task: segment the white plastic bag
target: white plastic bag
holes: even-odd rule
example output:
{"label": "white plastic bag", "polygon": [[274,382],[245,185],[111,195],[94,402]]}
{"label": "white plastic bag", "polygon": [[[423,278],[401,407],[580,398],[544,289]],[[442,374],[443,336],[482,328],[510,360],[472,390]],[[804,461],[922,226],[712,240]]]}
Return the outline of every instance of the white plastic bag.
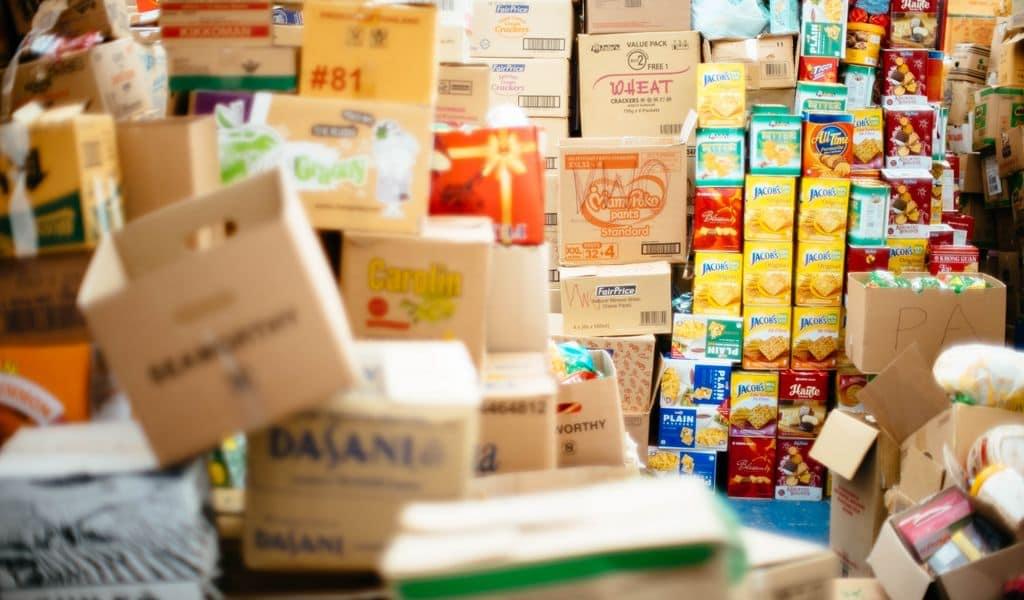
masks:
{"label": "white plastic bag", "polygon": [[1005,347],[979,344],[969,344],[950,348],[941,353],[934,364],[933,371],[936,380],[945,391],[955,396],[958,401],[984,406],[1024,412],[1024,354]]}
{"label": "white plastic bag", "polygon": [[732,38],[753,38],[760,34],[768,25],[769,13],[760,0],[692,0],[691,11],[693,28],[709,39]]}

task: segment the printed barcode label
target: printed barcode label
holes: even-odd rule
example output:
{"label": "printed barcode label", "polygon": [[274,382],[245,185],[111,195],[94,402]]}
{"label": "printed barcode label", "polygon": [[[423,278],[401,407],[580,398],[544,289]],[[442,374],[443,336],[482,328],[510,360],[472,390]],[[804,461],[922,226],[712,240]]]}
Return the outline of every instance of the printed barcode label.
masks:
{"label": "printed barcode label", "polygon": [[558,269],[549,270],[549,283],[558,283],[560,280],[560,273]]}
{"label": "printed barcode label", "polygon": [[439,7],[442,12],[455,12],[455,0],[438,0]]}
{"label": "printed barcode label", "polygon": [[673,123],[671,124],[664,124],[660,125],[660,133],[664,135],[678,135],[681,131],[682,127],[682,123]]}
{"label": "printed barcode label", "polygon": [[534,51],[561,51],[565,50],[565,46],[566,40],[562,38],[523,38],[523,50]]}
{"label": "printed barcode label", "polygon": [[440,80],[438,93],[441,95],[473,95],[473,86],[471,81],[463,80]]}
{"label": "printed barcode label", "polygon": [[545,157],[545,168],[549,170],[556,169],[558,168],[558,157]]}
{"label": "printed barcode label", "polygon": [[556,226],[558,223],[558,213],[544,213],[544,222],[545,226]]}
{"label": "printed barcode label", "polygon": [[782,62],[777,62],[775,63],[764,63],[764,69],[765,75],[770,78],[780,77],[781,78],[788,77],[789,73],[788,63]]}
{"label": "printed barcode label", "polygon": [[642,255],[672,255],[681,253],[681,243],[643,243],[641,247]]}
{"label": "printed barcode label", "polygon": [[520,95],[518,98],[518,105],[522,108],[560,108],[560,96],[540,95]]}
{"label": "printed barcode label", "polygon": [[625,8],[642,8],[642,0],[625,0]]}
{"label": "printed barcode label", "polygon": [[641,326],[667,325],[667,311],[641,311],[640,318],[640,322]]}
{"label": "printed barcode label", "polygon": [[83,168],[93,168],[101,165],[100,144],[98,141],[90,141],[84,143],[82,146],[82,160]]}
{"label": "printed barcode label", "polygon": [[990,195],[998,195],[1002,193],[1001,185],[1001,181],[999,176],[998,163],[994,156],[989,156],[984,159],[984,168]]}
{"label": "printed barcode label", "polygon": [[11,334],[35,331],[56,331],[70,328],[85,323],[73,303],[66,304],[37,306],[23,306],[8,308],[3,314],[4,331]]}

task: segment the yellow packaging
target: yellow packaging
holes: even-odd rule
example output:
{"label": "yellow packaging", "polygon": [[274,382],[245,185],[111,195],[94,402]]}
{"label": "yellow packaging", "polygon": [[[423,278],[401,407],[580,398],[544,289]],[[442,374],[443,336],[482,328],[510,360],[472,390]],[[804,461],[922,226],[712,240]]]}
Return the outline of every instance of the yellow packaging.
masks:
{"label": "yellow packaging", "polygon": [[796,178],[776,176],[748,175],[746,179],[744,202],[744,240],[749,241],[780,241],[791,242],[793,238],[796,189]]}
{"label": "yellow packaging", "polygon": [[795,306],[832,306],[837,307],[841,305],[845,247],[843,242],[834,243],[818,242],[798,242],[797,247],[796,279],[795,284]]}
{"label": "yellow packaging", "polygon": [[700,127],[733,127],[744,128],[746,124],[746,66],[742,63],[704,63],[697,66],[697,93],[698,121]]}
{"label": "yellow packaging", "polygon": [[742,369],[787,369],[790,364],[790,342],[791,328],[790,324],[791,310],[790,306],[760,306],[746,304],[744,308],[743,325],[743,344]]}
{"label": "yellow packaging", "polygon": [[731,377],[730,420],[730,436],[775,436],[778,407],[779,383],[779,375],[777,371],[757,372],[734,370]]}
{"label": "yellow packaging", "polygon": [[693,294],[693,314],[732,316],[741,316],[741,300],[743,255],[739,253],[723,252],[696,252]]}
{"label": "yellow packaging", "polygon": [[791,368],[801,370],[823,370],[836,368],[840,351],[841,307],[794,307],[793,312],[791,363]]}
{"label": "yellow packaging", "polygon": [[928,240],[923,238],[889,238],[886,243],[890,250],[888,269],[894,273],[899,274],[905,272],[926,271],[925,259]]}
{"label": "yellow packaging", "polygon": [[750,241],[745,244],[744,251],[743,280],[743,305],[757,304],[766,305],[791,305],[792,292],[793,246],[788,242],[770,242]]}
{"label": "yellow packaging", "polygon": [[803,177],[801,181],[801,191],[798,209],[798,240],[804,242],[844,242],[846,237],[848,208],[851,184],[849,179]]}

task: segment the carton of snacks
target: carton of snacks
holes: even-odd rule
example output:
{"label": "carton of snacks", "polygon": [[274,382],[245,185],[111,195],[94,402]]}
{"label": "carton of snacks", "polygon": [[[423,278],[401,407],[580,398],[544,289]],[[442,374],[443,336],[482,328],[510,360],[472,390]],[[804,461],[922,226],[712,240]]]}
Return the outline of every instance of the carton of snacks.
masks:
{"label": "carton of snacks", "polygon": [[844,65],[842,71],[842,82],[847,88],[847,109],[852,110],[857,110],[869,107],[873,104],[877,68],[858,65]]}
{"label": "carton of snacks", "polygon": [[854,125],[853,134],[853,162],[851,166],[851,172],[855,177],[861,174],[867,175],[876,172],[884,166],[884,130],[883,111],[878,106],[851,110]]}
{"label": "carton of snacks", "polygon": [[[807,5],[816,3],[804,2],[805,17],[802,22],[801,57],[824,57],[838,61],[843,55],[845,48],[844,44],[845,36],[845,16],[842,23],[834,22],[821,22],[807,19]],[[836,0],[826,0],[822,4],[837,5],[841,3]]]}
{"label": "carton of snacks", "polygon": [[730,427],[730,437],[765,437],[774,438],[777,430],[779,378],[778,371],[732,371],[729,417]]}
{"label": "carton of snacks", "polygon": [[801,115],[805,112],[836,111],[845,111],[847,107],[847,98],[848,92],[846,86],[841,84],[808,82],[800,81],[797,85],[793,111],[794,114]]}
{"label": "carton of snacks", "polygon": [[973,127],[972,148],[976,151],[988,146],[994,146],[997,139],[1012,128],[1024,123],[1024,88],[1016,87],[999,86],[982,88],[975,93],[975,102],[973,116]]}
{"label": "carton of snacks", "polygon": [[837,368],[852,366],[852,362],[846,352],[845,345],[847,312],[844,307],[840,313],[839,348],[837,352],[836,363]]}
{"label": "carton of snacks", "polygon": [[491,262],[488,269],[486,315],[486,347],[488,351],[497,353],[542,352],[547,348],[550,335],[548,327],[548,315],[550,311],[548,260],[550,253],[544,244],[533,246],[495,244],[491,250]]}
{"label": "carton of snacks", "polygon": [[774,437],[729,437],[727,493],[729,497],[770,499],[774,497],[776,441]]}
{"label": "carton of snacks", "polygon": [[744,239],[748,241],[791,241],[793,237],[796,190],[796,179],[791,177],[747,175],[745,189],[744,224]]}
{"label": "carton of snacks", "polygon": [[889,46],[899,48],[915,48],[936,49],[941,29],[940,1],[936,0],[892,0],[890,6],[890,19]]}
{"label": "carton of snacks", "polygon": [[783,369],[788,367],[790,359],[791,314],[792,310],[790,306],[767,306],[745,305],[743,317],[743,348],[742,367],[749,370],[760,369]]}
{"label": "carton of snacks", "polygon": [[925,270],[928,242],[927,238],[904,238],[890,238],[886,242],[889,251],[888,270],[898,274],[905,272],[920,272]]}
{"label": "carton of snacks", "polygon": [[887,232],[887,238],[900,237],[928,237],[928,226],[931,221],[932,189],[933,181],[930,172],[917,170],[891,170],[887,169],[882,172],[883,179],[890,187],[889,214]]}
{"label": "carton of snacks", "polygon": [[799,227],[797,233],[797,239],[802,242],[836,242],[843,241],[847,227],[847,215],[851,184],[850,179],[804,177],[801,181],[801,191],[798,212]]}
{"label": "carton of snacks", "polygon": [[730,395],[731,364],[726,363],[702,362],[664,358],[659,385],[660,418],[658,430],[659,446],[666,447],[711,450],[725,450],[729,427],[724,413],[728,407],[723,407]]}
{"label": "carton of snacks", "polygon": [[687,196],[687,160],[685,144],[669,138],[643,138],[621,139],[565,139],[559,150],[560,162],[559,255],[561,264],[568,266],[663,261],[679,262],[684,260],[687,222],[685,203],[680,200]]}
{"label": "carton of snacks", "polygon": [[[561,305],[564,318],[564,333],[568,335],[612,336],[671,333],[671,267],[665,262],[587,267],[564,267],[560,269]],[[739,293],[737,283],[736,308],[738,314]]]}
{"label": "carton of snacks", "polygon": [[472,215],[489,217],[493,221],[497,242],[534,245],[543,241],[543,171],[537,127],[482,128],[471,131],[455,130],[435,133],[431,176],[430,215]]}
{"label": "carton of snacks", "polygon": [[694,215],[693,250],[709,250],[740,251],[743,223],[743,188],[697,187],[694,192]]}
{"label": "carton of snacks", "polygon": [[472,4],[470,28],[471,34],[470,53],[473,58],[488,57],[542,58],[547,57],[570,58],[572,48],[574,17],[571,5],[561,0],[535,0],[525,5],[514,5],[488,0],[474,0]]}
{"label": "carton of snacks", "polygon": [[848,244],[846,252],[846,273],[868,272],[876,270],[889,270],[890,247],[886,246],[859,246]]}
{"label": "carton of snacks", "polygon": [[654,477],[670,477],[691,476],[701,480],[709,490],[714,490],[717,473],[717,459],[718,453],[714,451],[700,451],[666,447],[648,446],[647,471]]}
{"label": "carton of snacks", "polygon": [[841,305],[844,265],[845,244],[841,242],[799,242],[797,246],[796,273],[794,285],[794,301],[797,306],[837,307]]}
{"label": "carton of snacks", "polygon": [[889,48],[882,50],[882,63],[879,75],[882,79],[881,90],[883,105],[887,108],[898,105],[916,105],[923,106],[927,104],[927,73],[928,51],[924,49]]}
{"label": "carton of snacks", "polygon": [[487,286],[482,284],[489,277],[494,239],[492,225],[489,219],[477,217],[429,217],[418,237],[383,234],[345,233],[342,242],[340,277],[341,290],[348,304],[350,324],[356,336],[365,339],[441,340],[455,339],[463,341],[476,365],[483,365],[486,338]]}
{"label": "carton of snacks", "polygon": [[756,112],[756,106],[750,120],[750,170],[752,174],[766,175],[799,176],[801,168],[801,145],[802,121],[800,115]]}
{"label": "carton of snacks", "polygon": [[830,372],[822,370],[785,370],[780,372],[778,437],[789,439],[795,438],[812,439],[816,437],[825,421],[829,397],[828,393]]}
{"label": "carton of snacks", "polygon": [[703,52],[702,63],[729,63],[742,62],[746,64],[747,90],[776,89],[788,89],[794,86],[797,78],[794,35],[775,35],[764,33],[751,40],[744,38],[705,39],[703,43]]}
{"label": "carton of snacks", "polygon": [[695,266],[693,290],[693,313],[699,315],[713,315],[739,317],[741,313],[741,306],[743,275],[743,255],[739,253],[699,251],[695,255]]}
{"label": "carton of snacks", "polygon": [[839,410],[854,413],[863,413],[864,409],[859,396],[860,391],[864,388],[873,376],[865,374],[851,366],[838,369],[835,375],[834,391],[835,407]]}
{"label": "carton of snacks", "polygon": [[0,257],[23,256],[60,251],[88,249],[97,245],[104,234],[120,228],[122,224],[121,173],[119,165],[114,121],[109,115],[83,114],[81,105],[67,106],[40,112],[35,104],[16,111],[14,120],[0,126],[4,142],[0,147],[0,157],[7,166],[3,185],[0,189]]}
{"label": "carton of snacks", "polygon": [[746,153],[744,147],[746,135],[744,129],[720,128],[700,128],[696,135],[696,186],[727,187],[743,185]]}
{"label": "carton of snacks", "polygon": [[696,359],[694,360],[713,359],[737,362],[741,360],[743,345],[743,319],[736,317],[710,316],[675,313],[674,317],[671,345],[671,356],[675,358]]}
{"label": "carton of snacks", "polygon": [[88,421],[90,413],[90,376],[93,363],[93,350],[90,343],[82,341],[72,341],[38,344],[5,341],[0,347],[0,363],[3,367],[3,373],[0,377],[0,394],[5,399],[0,405],[0,446],[24,426],[43,426]]}
{"label": "carton of snacks", "polygon": [[[578,36],[579,84],[579,108],[583,137],[598,137],[679,135],[689,112],[698,107],[697,66],[701,59],[700,33],[685,28],[672,31],[652,31]],[[742,118],[730,126],[743,127]],[[677,10],[676,13],[688,13],[688,10]],[[741,105],[738,110],[741,115],[744,110]]]}
{"label": "carton of snacks", "polygon": [[322,398],[320,407],[279,422],[249,438],[245,521],[242,540],[245,565],[254,569],[373,569],[397,528],[402,508],[411,501],[455,499],[465,496],[474,473],[481,395],[475,368],[459,342],[358,342],[355,352],[368,377],[367,382],[345,393]]}
{"label": "carton of snacks", "polygon": [[936,126],[935,111],[931,106],[927,105],[921,108],[899,106],[888,109],[885,113],[885,128],[886,152],[885,167],[891,169],[915,169],[932,170],[932,143],[934,131]]}
{"label": "carton of snacks", "polygon": [[466,125],[479,126],[484,125],[489,106],[490,70],[487,65],[473,64],[442,63],[439,68],[438,77],[438,95],[435,107],[435,121],[456,126]]}
{"label": "carton of snacks", "polygon": [[942,212],[956,210],[956,179],[951,165],[945,161],[934,161],[931,168],[933,178],[931,223],[942,223]]}
{"label": "carton of snacks", "polygon": [[790,305],[792,299],[793,245],[789,242],[770,242],[748,241],[744,248],[743,280],[744,284],[742,301],[744,305]]}
{"label": "carton of snacks", "polygon": [[884,244],[887,233],[887,227],[889,219],[889,204],[891,192],[891,188],[889,184],[873,180],[856,178],[852,180],[847,231],[847,239],[850,244],[863,245],[879,245]]}
{"label": "carton of snacks", "polygon": [[818,83],[829,83],[833,84],[838,83],[839,59],[831,57],[807,56],[801,56],[799,62],[799,73],[798,80],[802,81]]}
{"label": "carton of snacks", "polygon": [[841,307],[798,307],[793,308],[793,324],[791,369],[800,370],[822,370],[835,368],[840,347]]}
{"label": "carton of snacks", "polygon": [[609,353],[603,350],[591,350],[590,354],[597,372],[596,378],[568,383],[559,381],[556,431],[559,468],[578,466],[622,466],[624,461],[626,433],[615,366]]}
{"label": "carton of snacks", "polygon": [[974,246],[943,245],[931,248],[928,263],[928,269],[934,275],[941,272],[978,273],[979,249]]}
{"label": "carton of snacks", "polygon": [[806,439],[780,439],[777,443],[776,453],[775,500],[806,501],[821,501],[825,480],[825,467],[808,456],[814,440]]}
{"label": "carton of snacks", "polygon": [[851,176],[853,157],[853,135],[854,129],[852,116],[846,112],[805,112],[804,119],[803,150],[802,157],[802,174],[806,177],[828,177],[847,178]]}
{"label": "carton of snacks", "polygon": [[504,104],[512,104],[524,110],[529,117],[567,118],[569,109],[570,65],[568,59],[558,58],[541,58],[525,59],[503,58],[476,58],[472,62],[487,64],[491,68],[489,105],[493,107]]}
{"label": "carton of snacks", "polygon": [[161,464],[171,464],[217,445],[229,433],[261,428],[298,410],[310,408],[359,381],[345,310],[319,243],[294,193],[280,172],[275,169],[193,200],[169,205],[101,240],[79,291],[78,303],[112,372],[129,399]]}
{"label": "carton of snacks", "polygon": [[702,63],[697,66],[697,99],[698,121],[700,127],[730,127],[743,128],[746,124],[746,65],[742,63]]}

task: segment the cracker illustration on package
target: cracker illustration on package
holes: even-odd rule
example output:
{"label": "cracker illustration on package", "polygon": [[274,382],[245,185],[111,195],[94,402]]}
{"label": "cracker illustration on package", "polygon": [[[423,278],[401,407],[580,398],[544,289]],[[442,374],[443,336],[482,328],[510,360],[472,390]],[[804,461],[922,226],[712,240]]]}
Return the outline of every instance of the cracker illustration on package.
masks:
{"label": "cracker illustration on package", "polygon": [[801,192],[798,210],[798,220],[799,224],[797,236],[799,241],[812,242],[842,242],[846,234],[848,209],[851,183],[848,179],[804,177],[801,181]]}
{"label": "cracker illustration on package", "polygon": [[839,351],[839,338],[841,319],[841,307],[795,307],[793,311],[793,325],[791,359],[791,368],[801,370],[835,369]]}
{"label": "cracker illustration on package", "polygon": [[742,63],[702,63],[697,67],[697,90],[698,122],[700,127],[727,127],[744,128],[746,116],[746,66]]}
{"label": "cracker illustration on package", "polygon": [[900,274],[904,272],[920,272],[925,270],[925,261],[928,242],[927,238],[890,238],[885,242],[889,249],[889,258],[888,267],[893,273]]}
{"label": "cracker illustration on package", "polygon": [[774,371],[766,372],[734,371],[731,378],[730,421],[730,437],[744,436],[765,437],[775,437],[778,411],[779,374]]}
{"label": "cracker illustration on package", "polygon": [[744,280],[743,301],[744,305],[758,304],[763,305],[790,305],[791,299],[793,256],[793,245],[789,242],[771,242],[749,241],[745,244],[744,253],[743,280]]}
{"label": "cracker illustration on package", "polygon": [[766,306],[746,305],[744,309],[743,326],[743,349],[742,368],[747,369],[786,369],[790,362],[790,324],[791,308],[787,306]]}
{"label": "cracker illustration on package", "polygon": [[750,172],[754,174],[773,175],[798,176],[801,170],[801,147],[802,121],[799,115],[768,113],[753,113],[750,122]]}
{"label": "cracker illustration on package", "polygon": [[723,128],[705,128],[698,130],[696,138],[696,179],[698,187],[726,187],[742,185],[744,176],[745,142],[745,133],[743,129]]}
{"label": "cracker illustration on package", "polygon": [[750,241],[792,241],[793,235],[795,204],[796,179],[791,177],[747,175],[745,188],[744,239]]}
{"label": "cracker illustration on package", "polygon": [[795,290],[795,305],[800,306],[840,306],[843,284],[843,275],[845,247],[843,242],[828,243],[822,242],[798,242],[797,247],[797,256]]}
{"label": "cracker illustration on package", "polygon": [[741,316],[742,265],[744,256],[740,253],[718,252],[697,252],[695,257],[694,294],[693,313],[701,315]]}

